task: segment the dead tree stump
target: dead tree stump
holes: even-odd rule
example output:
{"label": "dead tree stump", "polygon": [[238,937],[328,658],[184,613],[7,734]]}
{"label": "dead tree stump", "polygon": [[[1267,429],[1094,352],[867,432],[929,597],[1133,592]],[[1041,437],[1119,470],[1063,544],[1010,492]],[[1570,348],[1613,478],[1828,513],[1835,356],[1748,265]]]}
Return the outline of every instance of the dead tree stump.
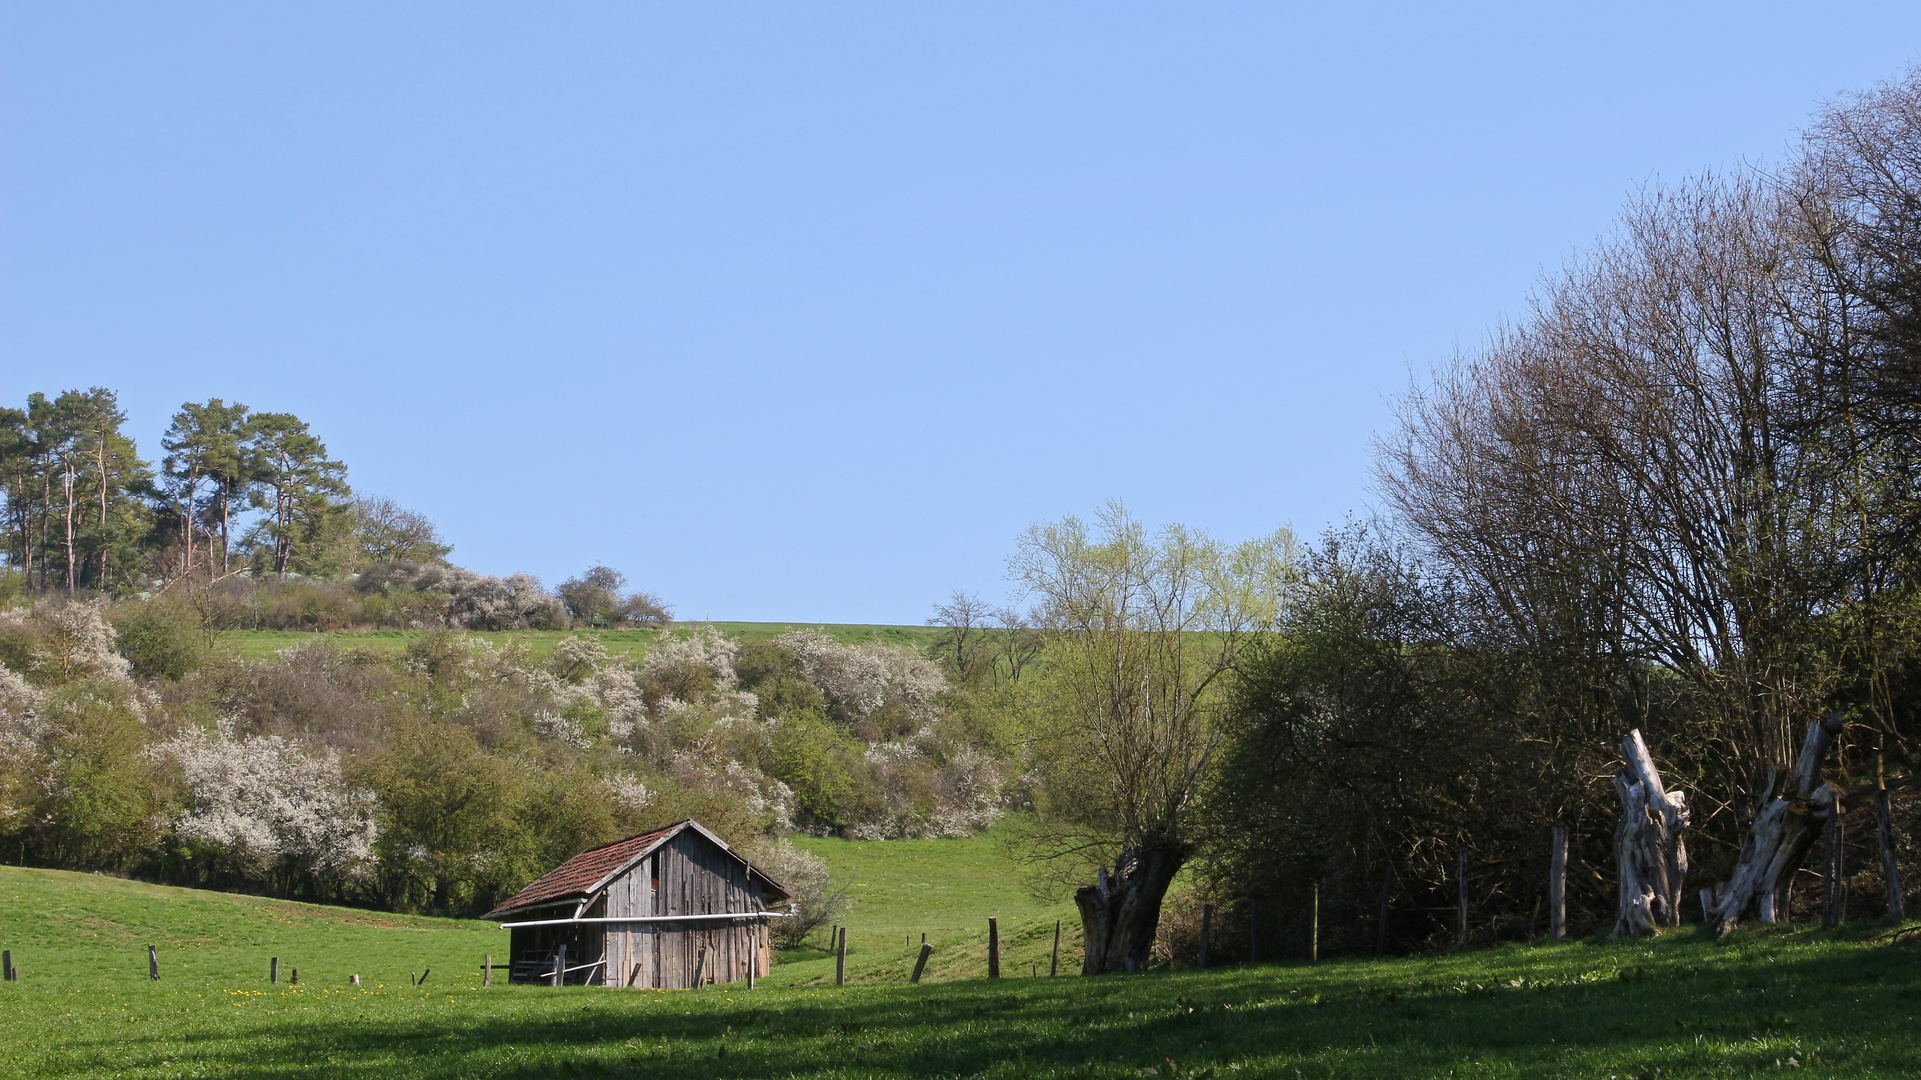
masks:
{"label": "dead tree stump", "polygon": [[1750,912],[1760,922],[1776,922],[1785,883],[1800,866],[1826,818],[1833,813],[1838,801],[1831,785],[1818,783],[1823,762],[1846,721],[1839,714],[1810,724],[1800,752],[1782,787],[1765,803],[1754,819],[1731,879],[1715,888],[1710,919],[1719,935],[1726,935]]}
{"label": "dead tree stump", "polygon": [[1622,804],[1622,814],[1615,839],[1619,884],[1617,918],[1613,936],[1637,936],[1680,924],[1680,894],[1688,863],[1682,832],[1691,818],[1682,792],[1666,792],[1639,729],[1631,731],[1623,742],[1624,763],[1613,780]]}

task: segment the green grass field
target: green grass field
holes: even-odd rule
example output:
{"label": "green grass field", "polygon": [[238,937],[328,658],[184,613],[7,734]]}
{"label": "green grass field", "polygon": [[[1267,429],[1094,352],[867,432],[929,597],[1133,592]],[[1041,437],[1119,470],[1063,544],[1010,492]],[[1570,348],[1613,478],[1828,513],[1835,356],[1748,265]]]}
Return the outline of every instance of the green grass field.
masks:
{"label": "green grass field", "polygon": [[[1028,977],[1026,963],[1060,911],[1027,897],[989,839],[868,843],[812,840],[859,900],[848,916],[854,985],[836,989],[822,954],[797,951],[753,992],[737,986],[670,992],[478,985],[480,956],[505,953],[506,935],[488,924],[405,917],[160,887],[90,875],[0,867],[0,946],[13,950],[24,979],[0,985],[0,1075],[30,1077],[553,1077],[557,1076],[788,1077],[980,1076],[995,1077],[1679,1077],[1772,1074],[1848,1077],[1921,1075],[1921,941],[1884,942],[1885,927],[1747,930],[1723,944],[1680,933],[1656,942],[1513,947],[1454,956],[1276,965],[1092,979]],[[985,915],[997,915],[1013,940],[1003,980],[980,979]],[[905,986],[906,935],[925,930],[941,958],[928,984]],[[300,986],[267,984],[268,957],[300,971]],[[159,945],[164,978],[147,980],[146,945]],[[430,967],[425,985],[410,985],[410,974]]]}
{"label": "green grass field", "polygon": [[[941,980],[980,978],[987,970],[988,918],[999,921],[1004,976],[1048,971],[1056,920],[1062,923],[1063,970],[1078,970],[1079,920],[1072,903],[1048,904],[1033,898],[1003,852],[1004,825],[982,836],[963,840],[948,839],[869,842],[797,837],[796,844],[825,858],[852,904],[843,921],[848,925],[848,975],[855,982],[905,983],[918,955],[923,934],[935,950],[924,979]],[[823,934],[814,935],[819,949],[790,949],[771,982],[778,985],[831,985],[835,969]]]}
{"label": "green grass field", "polygon": [[[248,659],[264,659],[284,649],[320,639],[331,640],[343,648],[364,648],[397,652],[425,631],[312,632],[235,630],[217,633],[216,643]],[[795,629],[822,629],[842,643],[857,644],[876,641],[889,645],[919,650],[929,644],[940,631],[926,626],[733,622],[715,622],[713,626],[730,636],[749,641],[774,638]],[[547,656],[557,642],[569,636],[595,637],[613,654],[626,656],[643,655],[658,631],[629,629],[625,630],[525,631],[474,631],[471,635],[498,645],[517,643],[539,657]],[[678,634],[692,633],[698,622],[677,623],[671,631]]]}

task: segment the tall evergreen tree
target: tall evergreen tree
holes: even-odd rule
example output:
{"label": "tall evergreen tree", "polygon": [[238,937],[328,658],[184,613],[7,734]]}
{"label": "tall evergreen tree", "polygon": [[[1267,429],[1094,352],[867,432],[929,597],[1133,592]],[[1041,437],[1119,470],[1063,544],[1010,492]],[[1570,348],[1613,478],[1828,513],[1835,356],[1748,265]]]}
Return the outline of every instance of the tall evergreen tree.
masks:
{"label": "tall evergreen tree", "polygon": [[253,505],[268,514],[261,526],[271,542],[273,573],[283,576],[303,553],[319,544],[325,526],[331,518],[340,517],[349,489],[345,481],[346,465],[328,458],[325,444],[310,432],[308,424],[289,413],[256,413],[247,423],[250,474],[259,485],[252,494]]}

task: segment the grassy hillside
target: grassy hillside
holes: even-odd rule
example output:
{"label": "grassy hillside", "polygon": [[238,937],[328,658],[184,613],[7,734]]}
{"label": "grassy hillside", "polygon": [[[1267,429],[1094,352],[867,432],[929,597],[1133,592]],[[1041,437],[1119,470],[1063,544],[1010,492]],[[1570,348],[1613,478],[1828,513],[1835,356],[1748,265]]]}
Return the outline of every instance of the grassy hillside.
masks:
{"label": "grassy hillside", "polygon": [[0,946],[9,949],[24,974],[21,986],[52,987],[71,992],[128,985],[148,979],[147,946],[157,946],[165,984],[219,989],[265,982],[270,957],[280,957],[284,980],[298,966],[304,982],[333,986],[360,972],[364,984],[408,985],[409,974],[434,969],[428,985],[478,985],[481,957],[487,953],[506,954],[506,936],[494,924],[407,916],[162,886],[63,871],[0,867]]}
{"label": "grassy hillside", "polygon": [[[1017,926],[1051,920],[1054,909],[1021,898],[990,840],[809,844],[834,862],[862,901],[848,917],[858,986],[818,986],[819,958],[795,958],[752,993],[737,987],[665,993],[477,985],[479,954],[504,951],[505,934],[480,924],[381,915],[149,886],[88,875],[0,868],[0,945],[14,950],[25,980],[0,986],[0,1074],[24,1076],[437,1078],[656,1075],[679,1078],[928,1076],[1047,1077],[1695,1077],[1784,1072],[1829,1077],[1914,1076],[1921,1061],[1921,941],[1882,942],[1883,928],[1751,930],[1724,944],[1681,933],[1654,943],[1536,946],[1384,962],[1346,961],[1100,978],[1029,978],[1016,962],[1000,982],[974,978],[909,987],[892,967],[886,935],[925,925],[959,957],[978,918],[993,912]],[[267,956],[301,967],[301,987],[266,985]],[[165,978],[147,981],[145,944],[161,945]],[[424,987],[409,986],[406,973],[430,962],[436,971]]]}
{"label": "grassy hillside", "polygon": [[[905,982],[918,955],[922,933],[936,949],[924,978],[936,980],[979,978],[986,974],[988,918],[999,920],[1004,974],[1047,972],[1056,919],[1062,921],[1063,970],[1078,971],[1079,921],[1072,903],[1048,904],[1033,898],[1023,886],[1021,876],[1010,865],[1002,843],[1007,824],[982,836],[966,839],[869,842],[799,837],[795,843],[825,858],[853,904],[843,920],[848,927],[848,975],[855,982]],[[791,950],[775,981],[792,985],[832,984],[834,967],[824,934],[816,935],[821,950]]]}
{"label": "grassy hillside", "polygon": [[[311,632],[234,630],[217,634],[219,644],[251,659],[266,658],[283,649],[319,639],[329,639],[344,648],[366,648],[397,651],[424,631]],[[856,644],[877,641],[896,647],[922,649],[940,632],[933,627],[850,624],[717,622],[712,625],[728,635],[745,640],[769,639],[796,629],[822,629],[840,642]],[[536,656],[546,656],[563,637],[574,636],[597,638],[611,653],[619,655],[643,655],[658,631],[629,629],[622,630],[530,631],[477,631],[472,634],[498,645],[514,642],[528,649]],[[677,623],[673,633],[690,634],[697,623]]]}

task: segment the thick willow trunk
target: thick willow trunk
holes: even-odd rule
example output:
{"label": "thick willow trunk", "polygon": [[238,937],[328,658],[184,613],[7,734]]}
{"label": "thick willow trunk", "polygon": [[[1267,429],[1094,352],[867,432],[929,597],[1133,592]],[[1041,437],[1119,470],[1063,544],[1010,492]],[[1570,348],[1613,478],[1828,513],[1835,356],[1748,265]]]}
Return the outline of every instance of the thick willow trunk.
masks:
{"label": "thick willow trunk", "polygon": [[1619,880],[1619,901],[1614,936],[1650,935],[1662,927],[1680,925],[1680,896],[1689,861],[1681,834],[1691,819],[1682,792],[1667,793],[1639,730],[1632,730],[1622,743],[1624,764],[1613,780],[1622,804],[1622,815],[1615,840]]}
{"label": "thick willow trunk", "polygon": [[1075,899],[1083,921],[1084,959],[1083,974],[1141,971],[1146,968],[1157,928],[1161,906],[1167,890],[1186,857],[1185,847],[1151,833],[1138,849],[1124,849],[1111,877],[1106,867],[1100,868],[1098,884],[1078,889]]}
{"label": "thick willow trunk", "polygon": [[1722,936],[1728,933],[1751,912],[1762,923],[1786,917],[1785,885],[1806,856],[1826,819],[1834,813],[1839,800],[1831,786],[1818,783],[1822,765],[1845,721],[1838,714],[1810,724],[1803,745],[1784,786],[1760,810],[1750,828],[1741,856],[1730,879],[1703,897],[1710,908],[1708,919]]}

